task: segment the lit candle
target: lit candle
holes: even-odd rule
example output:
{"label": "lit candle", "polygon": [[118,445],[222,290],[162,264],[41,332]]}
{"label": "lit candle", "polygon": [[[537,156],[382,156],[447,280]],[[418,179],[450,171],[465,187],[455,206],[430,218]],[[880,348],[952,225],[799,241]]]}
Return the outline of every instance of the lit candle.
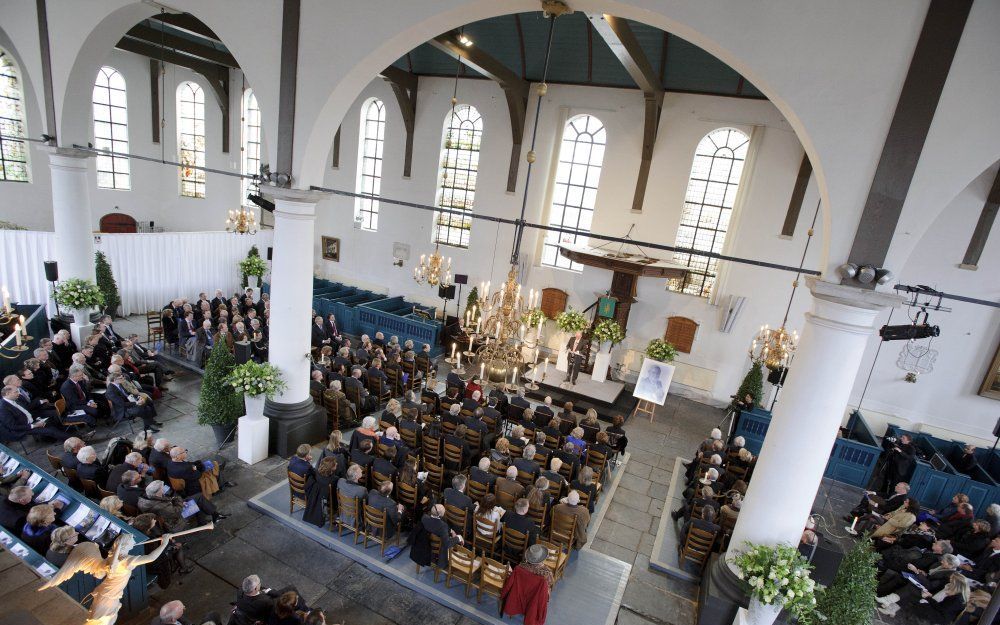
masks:
{"label": "lit candle", "polygon": [[481,370],[480,377],[481,381],[484,377],[485,371],[485,363],[481,363]]}
{"label": "lit candle", "polygon": [[858,519],[858,517],[854,517],[853,522],[852,520],[851,531],[853,532],[855,531],[855,527]]}
{"label": "lit candle", "polygon": [[481,329],[482,318],[481,317],[477,320],[476,327],[476,333],[479,333]]}
{"label": "lit candle", "polygon": [[491,336],[487,336],[486,339],[485,343],[485,347],[487,347],[488,348]]}
{"label": "lit candle", "polygon": [[540,319],[537,326],[536,339],[536,343],[540,340],[540,336],[542,328],[543,322],[544,321]]}
{"label": "lit candle", "polygon": [[16,343],[16,346],[20,347],[22,343],[22,340],[20,331],[20,327],[19,325],[15,325],[14,331]]}
{"label": "lit candle", "polygon": [[24,315],[20,315],[19,319],[20,323],[21,333],[24,337],[27,337],[25,319]]}
{"label": "lit candle", "polygon": [[457,355],[457,358],[456,369],[459,370],[462,368],[461,365],[461,358],[462,354],[460,351]]}
{"label": "lit candle", "polygon": [[546,375],[549,362],[548,356],[544,361],[543,372],[543,379],[545,375]]}
{"label": "lit candle", "polygon": [[512,370],[511,384],[516,384],[517,375],[518,371],[516,365]]}
{"label": "lit candle", "polygon": [[455,358],[456,351],[457,345],[454,341],[452,345],[451,359],[454,360]]}
{"label": "lit candle", "polygon": [[519,336],[522,341],[523,341],[526,329],[524,323],[520,324],[519,332]]}

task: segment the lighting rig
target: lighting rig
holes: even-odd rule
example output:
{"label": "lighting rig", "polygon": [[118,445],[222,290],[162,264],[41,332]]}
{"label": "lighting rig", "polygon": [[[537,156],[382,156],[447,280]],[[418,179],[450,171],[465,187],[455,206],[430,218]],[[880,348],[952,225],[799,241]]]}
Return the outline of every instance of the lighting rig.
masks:
{"label": "lighting rig", "polygon": [[[906,306],[919,309],[911,324],[897,325],[884,325],[879,331],[882,341],[913,340],[936,337],[940,336],[940,328],[936,325],[930,325],[928,319],[928,310],[943,312],[951,312],[951,309],[942,305],[945,294],[941,292],[924,285],[909,286],[905,285],[895,285],[895,290],[911,294]],[[926,297],[926,301],[921,301],[921,297]]]}

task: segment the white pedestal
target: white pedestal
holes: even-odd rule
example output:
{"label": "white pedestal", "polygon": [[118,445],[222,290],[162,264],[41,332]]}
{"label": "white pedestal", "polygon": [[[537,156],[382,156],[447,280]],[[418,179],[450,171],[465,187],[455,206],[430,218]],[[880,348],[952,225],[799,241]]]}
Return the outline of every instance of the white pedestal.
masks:
{"label": "white pedestal", "polygon": [[559,341],[559,348],[556,365],[557,371],[568,372],[568,349],[566,346],[567,340],[564,340],[564,336],[560,336]]}
{"label": "white pedestal", "polygon": [[256,276],[247,276],[248,286],[252,289],[253,293],[253,298],[254,302],[260,301],[260,290],[259,285],[260,279]]}
{"label": "white pedestal", "polygon": [[592,381],[602,383],[607,379],[607,374],[611,359],[611,352],[599,351],[595,356],[592,375],[591,376]]}
{"label": "white pedestal", "polygon": [[262,417],[243,416],[238,419],[238,458],[250,465],[263,461],[268,457],[269,419]]}
{"label": "white pedestal", "polygon": [[70,327],[71,337],[79,350],[83,348],[84,344],[83,340],[89,337],[92,331],[93,325],[89,320],[90,310],[80,310],[74,309],[72,312],[74,320]]}

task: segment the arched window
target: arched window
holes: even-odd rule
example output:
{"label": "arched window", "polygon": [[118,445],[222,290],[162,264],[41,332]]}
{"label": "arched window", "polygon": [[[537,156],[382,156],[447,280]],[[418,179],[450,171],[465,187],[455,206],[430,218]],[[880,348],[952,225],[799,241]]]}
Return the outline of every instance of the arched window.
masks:
{"label": "arched window", "polygon": [[569,119],[564,128],[549,215],[549,225],[563,228],[570,232],[548,232],[543,246],[542,265],[577,271],[581,271],[583,267],[559,254],[559,246],[563,244],[586,244],[591,226],[606,144],[606,132],[601,120],[591,115],[580,115]]}
{"label": "arched window", "polygon": [[[113,67],[103,66],[97,74],[93,94],[94,147],[120,153],[128,153],[128,138],[126,84],[121,74]],[[127,156],[98,155],[96,159],[98,188],[130,190],[130,163]]]}
{"label": "arched window", "polygon": [[[371,99],[362,108],[361,114],[356,192],[376,196],[380,196],[380,189],[386,119],[385,105],[378,99]],[[355,198],[355,220],[359,221],[363,229],[373,231],[378,230],[379,200],[374,198]]]}
{"label": "arched window", "polygon": [[183,164],[180,168],[180,195],[186,197],[205,198],[205,170],[191,167],[205,167],[205,141],[204,90],[194,82],[184,82],[177,89],[178,161]]}
{"label": "arched window", "polygon": [[[251,89],[246,89],[242,99],[242,121],[241,146],[242,160],[241,173],[245,175],[254,175],[259,173],[262,137],[261,130],[260,112],[256,98]],[[241,186],[242,197],[241,201],[243,205],[249,206],[254,205],[246,199],[249,193],[257,194],[260,186],[251,179],[243,178]]]}
{"label": "arched window", "polygon": [[18,70],[9,54],[0,49],[0,132],[5,138],[0,138],[0,181],[29,182],[28,163],[28,151],[25,142],[5,137],[27,137],[22,87]]}
{"label": "arched window", "polygon": [[469,246],[481,141],[483,129],[482,117],[474,107],[464,104],[454,107],[445,120],[440,161],[438,207],[459,211],[463,214],[435,212],[434,217],[432,242],[464,248]]}
{"label": "arched window", "polygon": [[[696,150],[675,245],[682,248],[721,253],[735,203],[749,143],[749,137],[741,131],[731,128],[720,128],[711,132],[700,141]],[[674,261],[688,266],[691,270],[686,279],[668,281],[668,289],[678,292],[706,297],[710,294],[717,275],[718,259],[684,253],[674,253]]]}

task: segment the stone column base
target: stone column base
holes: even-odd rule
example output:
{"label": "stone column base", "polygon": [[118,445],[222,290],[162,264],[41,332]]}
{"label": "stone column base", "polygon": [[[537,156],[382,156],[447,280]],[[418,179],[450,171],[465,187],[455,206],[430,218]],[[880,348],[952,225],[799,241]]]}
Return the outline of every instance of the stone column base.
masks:
{"label": "stone column base", "polygon": [[725,561],[726,553],[718,555],[713,555],[704,572],[699,591],[699,603],[697,625],[717,625],[721,623],[732,623],[736,617],[740,607],[746,608],[749,603],[749,598],[743,590],[743,582],[736,575]]}
{"label": "stone column base", "polygon": [[301,402],[292,404],[278,403],[267,400],[263,414],[270,419],[269,448],[271,452],[285,458],[290,457],[299,445],[304,443],[313,445],[327,438],[326,425],[326,413],[309,398]]}

